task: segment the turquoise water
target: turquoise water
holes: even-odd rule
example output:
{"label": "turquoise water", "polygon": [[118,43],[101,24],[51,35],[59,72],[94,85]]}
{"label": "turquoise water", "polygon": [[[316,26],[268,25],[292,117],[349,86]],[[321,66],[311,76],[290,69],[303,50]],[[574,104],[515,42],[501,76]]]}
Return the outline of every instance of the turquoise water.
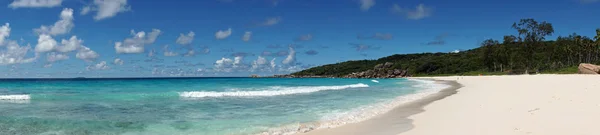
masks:
{"label": "turquoise water", "polygon": [[290,79],[268,78],[193,78],[189,79],[113,79],[89,80],[0,80],[0,134],[63,134],[67,135],[102,134],[177,134],[185,135],[258,134],[279,127],[301,123],[332,120],[350,115],[359,108],[379,103],[389,102],[400,96],[416,93],[423,88],[419,86],[422,82],[403,79],[382,79],[377,82],[369,79]]}

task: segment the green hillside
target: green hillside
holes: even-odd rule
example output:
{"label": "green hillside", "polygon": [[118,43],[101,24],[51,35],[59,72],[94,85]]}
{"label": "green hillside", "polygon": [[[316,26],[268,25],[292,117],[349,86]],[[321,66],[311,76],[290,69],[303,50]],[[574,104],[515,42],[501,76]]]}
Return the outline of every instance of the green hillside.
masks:
{"label": "green hillside", "polygon": [[567,36],[559,36],[555,41],[548,41],[544,38],[553,34],[554,30],[551,23],[543,22],[538,22],[532,19],[522,19],[521,21],[513,24],[513,28],[518,32],[518,35],[505,35],[502,43],[497,40],[491,39],[486,40],[477,48],[456,53],[432,53],[410,54],[398,54],[385,57],[375,60],[363,60],[349,61],[315,67],[291,74],[297,76],[321,76],[340,77],[351,73],[363,71],[371,69],[377,64],[388,62],[394,62],[393,68],[407,70],[409,74],[416,76],[441,75],[465,75],[488,74],[522,74],[526,72],[559,73],[575,73],[574,67],[581,63],[587,63],[600,64],[600,29],[596,30],[597,35],[592,38],[579,35],[575,33]]}

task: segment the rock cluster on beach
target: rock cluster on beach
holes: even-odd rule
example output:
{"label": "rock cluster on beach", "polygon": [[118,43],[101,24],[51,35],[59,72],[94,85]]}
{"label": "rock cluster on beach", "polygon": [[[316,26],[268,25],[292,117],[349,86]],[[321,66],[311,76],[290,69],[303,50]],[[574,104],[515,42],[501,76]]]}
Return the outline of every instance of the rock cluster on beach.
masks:
{"label": "rock cluster on beach", "polygon": [[[407,70],[405,70],[397,68],[393,68],[394,64],[395,63],[389,62],[388,62],[381,64],[377,64],[374,68],[366,71],[358,72],[351,73],[343,76],[340,77],[342,78],[393,78],[410,77],[410,76]],[[297,76],[299,75],[286,74],[288,75],[275,75],[271,77],[278,78],[335,78],[340,76],[325,76],[305,75]]]}
{"label": "rock cluster on beach", "polygon": [[393,68],[391,67],[395,64],[390,62],[385,62],[387,63],[375,65],[374,69],[373,69],[365,71],[352,73],[344,76],[344,78],[395,78],[406,77],[410,76],[407,72],[406,70],[396,69],[398,68]]}
{"label": "rock cluster on beach", "polygon": [[578,68],[578,73],[581,74],[600,74],[600,66],[592,64],[585,63],[581,63]]}

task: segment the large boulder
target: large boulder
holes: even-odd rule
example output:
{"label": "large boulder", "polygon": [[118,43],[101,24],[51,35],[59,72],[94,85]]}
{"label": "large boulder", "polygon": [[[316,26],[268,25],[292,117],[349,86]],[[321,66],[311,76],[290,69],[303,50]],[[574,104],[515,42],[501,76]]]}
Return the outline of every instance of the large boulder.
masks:
{"label": "large boulder", "polygon": [[600,74],[600,66],[586,63],[581,63],[578,68],[578,73],[583,74]]}
{"label": "large boulder", "polygon": [[391,62],[387,62],[384,64],[384,68],[390,68],[395,64]]}
{"label": "large boulder", "polygon": [[377,64],[374,68],[375,69],[383,69],[384,67],[383,66],[385,65],[381,64]]}

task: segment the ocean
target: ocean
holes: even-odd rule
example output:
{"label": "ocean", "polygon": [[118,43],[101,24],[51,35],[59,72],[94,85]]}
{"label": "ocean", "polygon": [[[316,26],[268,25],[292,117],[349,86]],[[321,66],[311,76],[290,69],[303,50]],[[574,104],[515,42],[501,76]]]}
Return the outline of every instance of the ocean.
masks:
{"label": "ocean", "polygon": [[287,134],[314,129],[335,127],[348,123],[358,122],[388,111],[399,104],[418,99],[449,86],[425,80],[403,79],[341,79],[319,78],[171,78],[149,79],[59,79],[53,80],[39,79],[17,80],[0,80],[0,135],[28,135],[33,134],[52,135],[199,135]]}

